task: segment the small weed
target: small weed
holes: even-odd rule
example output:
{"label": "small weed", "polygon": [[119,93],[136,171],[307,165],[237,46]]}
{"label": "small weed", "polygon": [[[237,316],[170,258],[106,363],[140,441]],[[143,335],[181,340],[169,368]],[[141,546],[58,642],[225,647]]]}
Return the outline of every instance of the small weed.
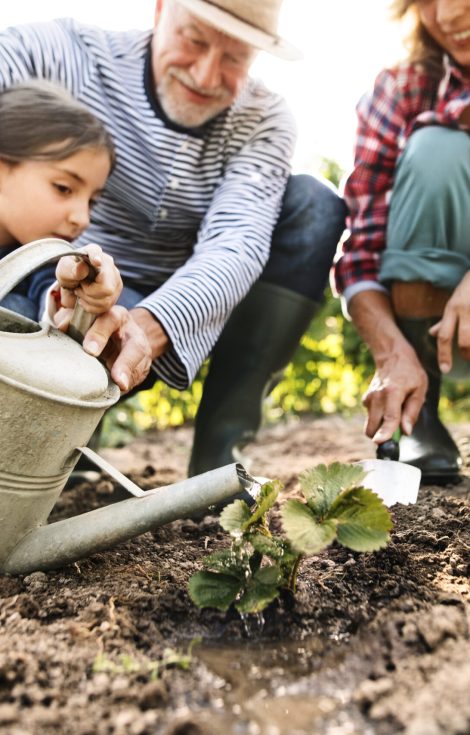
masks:
{"label": "small weed", "polygon": [[159,676],[162,670],[166,668],[178,668],[184,670],[189,670],[192,662],[192,653],[194,646],[200,644],[201,638],[194,638],[190,643],[186,653],[172,648],[165,648],[160,660],[154,661],[138,662],[130,656],[126,654],[122,654],[117,662],[110,659],[103,653],[99,654],[95,659],[92,666],[92,673],[109,673],[113,675],[120,675],[143,674],[149,676],[150,681],[156,680]]}

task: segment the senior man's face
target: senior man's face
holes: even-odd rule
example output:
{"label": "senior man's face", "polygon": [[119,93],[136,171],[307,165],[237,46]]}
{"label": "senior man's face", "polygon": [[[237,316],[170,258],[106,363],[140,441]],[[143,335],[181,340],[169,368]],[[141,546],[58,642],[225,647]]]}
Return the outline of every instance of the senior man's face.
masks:
{"label": "senior man's face", "polygon": [[155,26],[152,44],[152,66],[158,98],[166,115],[174,122],[184,127],[192,128],[200,126],[230,106],[237,96],[246,80],[250,65],[255,55],[254,49],[240,41],[233,39],[201,21],[174,0],[158,0],[155,19]]}

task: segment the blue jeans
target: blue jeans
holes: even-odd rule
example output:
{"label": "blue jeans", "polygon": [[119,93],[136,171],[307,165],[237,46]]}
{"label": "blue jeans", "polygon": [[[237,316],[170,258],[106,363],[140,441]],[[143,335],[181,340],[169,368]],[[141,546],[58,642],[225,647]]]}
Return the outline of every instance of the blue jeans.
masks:
{"label": "blue jeans", "polygon": [[[317,302],[322,300],[338,243],[345,226],[346,206],[344,202],[330,187],[309,175],[296,175],[289,178],[279,218],[273,234],[270,257],[259,279],[291,290]],[[129,309],[133,307],[143,298],[144,294],[125,286],[118,302]]]}
{"label": "blue jeans", "polygon": [[[0,302],[0,306],[20,314],[34,321],[38,320],[42,314],[45,304],[45,290],[55,279],[55,265],[49,265],[39,269],[19,284],[8,294]],[[0,259],[2,259],[14,250],[22,246],[8,247],[0,248]]]}
{"label": "blue jeans", "polygon": [[25,295],[17,293],[9,293],[4,299],[0,301],[0,306],[14,312],[22,315],[34,321],[37,319],[37,305]]}

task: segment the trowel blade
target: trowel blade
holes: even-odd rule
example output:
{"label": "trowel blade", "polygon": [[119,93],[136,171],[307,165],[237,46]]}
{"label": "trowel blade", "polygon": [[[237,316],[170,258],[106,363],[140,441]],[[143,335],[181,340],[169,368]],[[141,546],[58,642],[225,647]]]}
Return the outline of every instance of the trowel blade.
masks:
{"label": "trowel blade", "polygon": [[363,482],[364,487],[371,489],[381,498],[386,506],[390,507],[396,503],[407,504],[414,504],[417,500],[421,477],[421,472],[418,468],[402,462],[390,460],[367,459],[358,462],[368,473]]}

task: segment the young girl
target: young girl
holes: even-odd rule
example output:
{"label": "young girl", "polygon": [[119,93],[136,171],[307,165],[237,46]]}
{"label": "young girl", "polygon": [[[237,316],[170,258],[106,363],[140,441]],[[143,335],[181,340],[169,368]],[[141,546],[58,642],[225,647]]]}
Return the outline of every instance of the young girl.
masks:
{"label": "young girl", "polygon": [[[85,108],[60,87],[44,81],[32,81],[7,89],[0,94],[0,258],[22,245],[42,238],[55,237],[71,242],[79,236],[89,224],[90,209],[103,188],[114,161],[114,150],[111,138],[101,123]],[[94,283],[87,283],[88,265],[68,257],[61,259],[55,274],[61,287],[62,307],[72,307],[76,297],[87,311],[97,314],[107,311],[119,297],[122,283],[112,258],[94,244],[86,247],[92,264],[100,270]],[[36,320],[43,308],[46,288],[53,278],[54,268],[44,268],[21,283],[0,305]],[[65,315],[63,311],[57,321],[62,321]]]}
{"label": "young girl", "polygon": [[[400,459],[420,467],[425,482],[448,482],[457,478],[461,461],[457,447],[438,417],[441,373],[448,373],[455,362],[451,343],[456,336],[461,358],[470,359],[470,0],[395,0],[393,6],[398,19],[408,15],[413,24],[406,61],[379,73],[372,93],[363,98],[358,106],[359,122],[354,169],[345,185],[345,198],[350,210],[349,228],[351,233],[335,270],[337,290],[345,295],[352,318],[373,353],[377,372],[364,400],[369,413],[365,433],[379,443],[386,441],[400,424],[404,435],[400,441]],[[469,377],[470,362],[463,366]]]}

